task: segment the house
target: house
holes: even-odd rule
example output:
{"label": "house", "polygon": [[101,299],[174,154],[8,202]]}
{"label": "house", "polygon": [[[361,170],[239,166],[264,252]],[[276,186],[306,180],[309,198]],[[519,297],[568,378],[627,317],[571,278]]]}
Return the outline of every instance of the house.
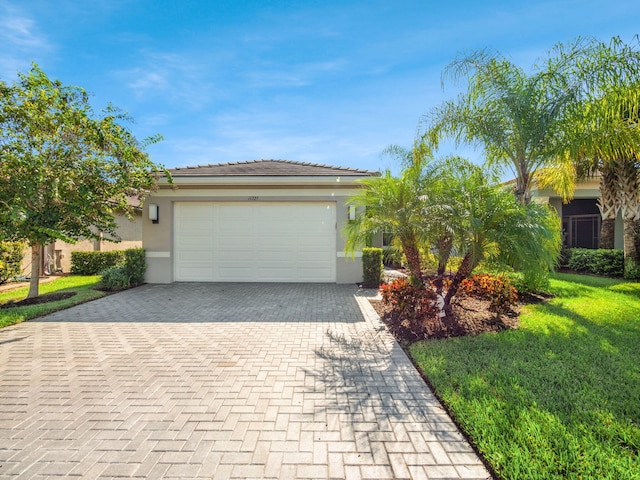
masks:
{"label": "house", "polygon": [[170,169],[173,186],[164,179],[145,201],[143,228],[143,244],[147,257],[146,282],[151,283],[196,282],[308,282],[351,283],[362,280],[361,258],[357,254],[355,260],[344,253],[345,239],[341,231],[351,212],[346,203],[358,188],[358,181],[378,173],[372,171],[283,160],[257,160]]}
{"label": "house", "polygon": [[[116,215],[115,220],[117,226],[116,231],[118,242],[111,241],[108,237],[101,235],[99,239],[82,239],[75,243],[69,243],[59,240],[43,247],[41,256],[42,262],[40,271],[47,274],[52,273],[69,273],[71,269],[71,251],[102,251],[125,250],[131,248],[142,248],[142,211],[139,198],[133,195],[127,199],[134,210],[132,219],[121,213]],[[23,276],[30,277],[31,267],[31,246],[25,249],[22,265]]]}
{"label": "house", "polygon": [[[564,246],[572,248],[599,248],[601,217],[597,202],[600,195],[599,187],[600,177],[596,176],[578,181],[573,199],[564,205],[561,197],[551,189],[539,189],[536,185],[532,190],[532,198],[538,201],[547,202],[555,208],[562,220],[562,228],[564,239]],[[619,211],[615,227],[615,249],[623,249],[623,220]]]}

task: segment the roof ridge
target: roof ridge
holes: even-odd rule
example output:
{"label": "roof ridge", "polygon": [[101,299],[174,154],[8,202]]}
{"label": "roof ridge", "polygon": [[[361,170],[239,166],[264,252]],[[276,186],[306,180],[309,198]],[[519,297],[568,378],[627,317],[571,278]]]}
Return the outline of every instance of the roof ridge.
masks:
{"label": "roof ridge", "polygon": [[236,165],[245,165],[266,162],[273,162],[284,163],[294,165],[300,165],[324,168],[333,169],[343,171],[369,173],[375,173],[372,171],[358,168],[339,166],[309,162],[305,162],[283,159],[253,159],[255,160],[235,161],[203,165],[191,165],[180,167],[169,168],[169,170],[176,170],[191,169],[206,168],[227,166]]}

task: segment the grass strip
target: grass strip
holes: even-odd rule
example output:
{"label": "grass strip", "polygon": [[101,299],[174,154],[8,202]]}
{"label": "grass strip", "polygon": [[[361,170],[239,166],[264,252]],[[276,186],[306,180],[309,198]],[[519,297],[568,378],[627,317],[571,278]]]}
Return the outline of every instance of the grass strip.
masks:
{"label": "grass strip", "polygon": [[557,296],[548,302],[524,307],[521,318],[521,327],[517,330],[471,337],[420,342],[410,346],[411,355],[456,420],[498,475],[505,479],[640,479],[640,284],[595,277],[558,274],[551,281],[551,291]]}
{"label": "grass strip", "polygon": [[[45,315],[105,296],[105,292],[94,290],[100,281],[100,276],[79,276],[71,275],[62,277],[40,285],[40,294],[68,291],[75,291],[76,295],[67,299],[39,304],[0,309],[0,328]],[[17,302],[27,297],[28,287],[21,288],[0,292],[0,305],[12,301]]]}

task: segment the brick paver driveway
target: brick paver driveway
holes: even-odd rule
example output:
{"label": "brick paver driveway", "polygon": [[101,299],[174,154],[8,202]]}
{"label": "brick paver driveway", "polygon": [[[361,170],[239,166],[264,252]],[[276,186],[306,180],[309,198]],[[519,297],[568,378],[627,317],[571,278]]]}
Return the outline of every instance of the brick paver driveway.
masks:
{"label": "brick paver driveway", "polygon": [[205,284],[146,285],[0,331],[0,479],[53,477],[106,478],[123,477],[160,478],[376,478],[486,478],[490,476],[396,343],[381,326],[364,293],[351,285]]}

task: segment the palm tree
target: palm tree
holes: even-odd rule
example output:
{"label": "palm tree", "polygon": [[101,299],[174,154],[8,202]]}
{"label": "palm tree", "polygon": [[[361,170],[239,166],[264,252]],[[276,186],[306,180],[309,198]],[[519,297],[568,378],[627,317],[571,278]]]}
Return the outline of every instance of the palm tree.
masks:
{"label": "palm tree", "polygon": [[[362,188],[349,202],[361,208],[356,220],[346,226],[347,242],[346,249],[352,252],[374,234],[389,231],[401,241],[414,284],[424,285],[420,262],[419,247],[434,247],[439,256],[439,268],[435,282],[441,310],[446,314],[462,280],[468,277],[481,262],[487,260],[522,271],[529,285],[538,286],[554,265],[560,248],[560,227],[558,219],[547,206],[520,203],[512,192],[496,185],[495,180],[478,166],[458,157],[437,161],[417,154],[397,178],[388,171],[382,176],[362,179]],[[443,281],[444,267],[453,249],[463,256],[462,263],[443,297]]]}
{"label": "palm tree", "polygon": [[480,144],[484,149],[487,163],[490,167],[510,168],[516,179],[515,194],[522,203],[529,203],[531,183],[535,172],[551,162],[558,152],[559,131],[567,109],[579,93],[578,85],[565,75],[565,63],[557,62],[530,75],[500,55],[482,50],[457,59],[448,66],[443,75],[443,80],[450,77],[454,79],[468,78],[467,90],[454,101],[448,101],[424,116],[427,127],[425,137],[436,147],[443,138],[451,137],[458,143]]}
{"label": "palm tree", "polygon": [[556,215],[546,206],[534,203],[524,204],[516,199],[513,193],[501,187],[481,168],[463,159],[456,158],[446,161],[442,181],[447,187],[444,198],[448,199],[441,209],[450,213],[439,221],[449,224],[453,247],[463,256],[461,265],[453,278],[444,300],[444,307],[446,312],[462,281],[469,276],[481,262],[489,261],[495,264],[513,268],[522,272],[528,285],[532,288],[538,288],[554,266],[560,249],[560,223]]}
{"label": "palm tree", "polygon": [[638,194],[640,167],[638,160],[640,154],[640,43],[637,36],[632,44],[626,44],[617,36],[608,43],[593,41],[585,45],[578,56],[561,44],[556,45],[557,58],[571,58],[574,62],[571,73],[581,84],[582,96],[569,111],[564,130],[567,155],[574,159],[586,173],[600,172],[600,193],[599,206],[602,218],[600,248],[613,248],[615,220],[618,211],[622,212],[624,228],[625,271],[638,273],[638,251],[637,239],[640,228],[640,198]]}
{"label": "palm tree", "polygon": [[361,181],[362,188],[349,200],[350,204],[364,212],[347,224],[345,232],[347,236],[345,251],[352,253],[360,246],[367,244],[372,235],[390,233],[400,241],[413,282],[421,285],[423,281],[419,248],[423,239],[420,227],[424,181],[423,161],[416,161],[416,163],[407,166],[398,178],[388,170],[378,177],[370,177]]}

